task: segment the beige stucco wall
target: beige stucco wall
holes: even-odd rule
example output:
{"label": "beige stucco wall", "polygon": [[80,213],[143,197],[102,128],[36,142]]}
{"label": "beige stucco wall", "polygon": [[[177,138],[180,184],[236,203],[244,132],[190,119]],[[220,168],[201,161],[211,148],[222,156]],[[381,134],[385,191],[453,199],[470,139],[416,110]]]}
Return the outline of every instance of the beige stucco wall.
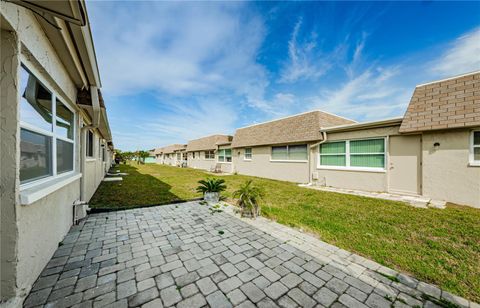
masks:
{"label": "beige stucco wall", "polygon": [[269,146],[252,147],[252,160],[248,161],[244,160],[244,149],[240,148],[232,149],[233,172],[237,172],[241,174],[263,177],[273,179],[289,181],[299,183],[305,183],[309,182],[309,162],[288,162],[284,161],[280,162],[278,161],[274,162],[270,160],[271,156],[271,147]]}
{"label": "beige stucco wall", "polygon": [[32,204],[26,205],[21,205],[17,207],[18,224],[18,246],[17,285],[20,293],[24,293],[28,292],[36,278],[50,259],[72,224],[73,218],[73,210],[72,205],[75,200],[79,199],[80,195],[79,189],[80,185],[79,180],[77,180]]}
{"label": "beige stucco wall", "polygon": [[[423,160],[423,195],[436,199],[444,200],[459,204],[472,206],[480,208],[480,167],[469,166],[470,130],[465,129],[461,130],[454,130],[423,133],[423,146],[422,150]],[[440,143],[438,150],[433,149],[436,142]]]}
{"label": "beige stucco wall", "polygon": [[[381,172],[343,170],[321,169],[318,165],[318,153],[319,147],[317,146],[311,149],[311,158],[312,182],[317,185],[323,186],[379,192],[388,190],[387,170]],[[386,137],[392,135],[398,135],[399,125],[390,127],[366,129],[347,132],[343,132],[327,133],[327,140],[332,141],[367,138],[382,137]]]}
{"label": "beige stucco wall", "polygon": [[16,252],[18,231],[16,221],[16,205],[18,198],[19,182],[18,159],[17,148],[19,143],[18,132],[18,107],[16,102],[18,93],[17,84],[17,69],[19,65],[19,60],[18,55],[20,46],[15,33],[7,31],[2,29],[0,36],[1,75],[0,82],[0,139],[1,143],[0,150],[0,206],[0,277],[1,281],[0,288],[0,301],[3,302],[15,296],[16,292]]}
{"label": "beige stucco wall", "polygon": [[188,158],[187,163],[188,167],[192,168],[205,170],[209,171],[213,168],[214,168],[217,162],[216,161],[216,156],[215,159],[206,159],[205,156],[205,152],[203,151],[198,151],[194,153],[196,154],[194,159],[193,156],[192,152],[188,152]]}

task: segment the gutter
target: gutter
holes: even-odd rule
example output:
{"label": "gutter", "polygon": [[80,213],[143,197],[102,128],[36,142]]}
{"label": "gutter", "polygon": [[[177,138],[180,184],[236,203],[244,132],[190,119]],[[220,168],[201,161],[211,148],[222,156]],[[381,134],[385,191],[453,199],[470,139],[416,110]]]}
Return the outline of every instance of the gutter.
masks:
{"label": "gutter", "polygon": [[[314,149],[314,148],[327,141],[327,132],[325,131],[320,131],[322,135],[322,140],[314,144],[310,145],[310,152]],[[313,185],[312,178],[312,167],[311,163],[312,163],[311,155],[310,155],[309,166],[308,170],[309,174],[309,183],[303,186],[311,186]]]}

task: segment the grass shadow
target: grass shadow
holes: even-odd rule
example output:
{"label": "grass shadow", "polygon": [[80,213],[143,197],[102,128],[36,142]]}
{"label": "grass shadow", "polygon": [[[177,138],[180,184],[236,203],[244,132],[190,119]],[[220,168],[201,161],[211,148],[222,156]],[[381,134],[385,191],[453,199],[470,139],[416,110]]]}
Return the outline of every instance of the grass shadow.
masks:
{"label": "grass shadow", "polygon": [[129,174],[122,177],[124,181],[112,182],[102,182],[89,202],[92,212],[102,212],[106,211],[130,209],[134,208],[161,205],[197,200],[199,198],[188,199],[182,198],[171,192],[172,186],[151,175],[140,173],[137,167],[131,164],[123,165],[114,166],[113,170],[118,170]]}

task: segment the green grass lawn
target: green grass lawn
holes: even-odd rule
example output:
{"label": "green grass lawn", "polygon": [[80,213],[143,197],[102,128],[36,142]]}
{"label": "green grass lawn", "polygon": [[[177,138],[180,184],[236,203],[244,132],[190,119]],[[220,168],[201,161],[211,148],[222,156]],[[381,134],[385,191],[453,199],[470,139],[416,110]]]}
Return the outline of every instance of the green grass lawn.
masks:
{"label": "green grass lawn", "polygon": [[[223,176],[228,187],[225,196],[230,197],[233,191],[247,179],[253,178],[256,184],[264,187],[266,194],[262,204],[262,214],[283,224],[302,228],[316,234],[323,240],[342,248],[370,258],[382,264],[413,275],[421,280],[436,284],[445,289],[480,303],[480,210],[451,204],[445,209],[420,209],[398,202],[320,191],[300,187],[292,183],[238,175]],[[117,169],[130,174],[121,182],[103,182],[91,200],[91,207],[128,208],[153,204],[163,204],[178,200],[185,200],[201,196],[195,190],[198,180],[205,178],[208,174],[200,170],[188,169],[152,164],[144,165],[122,165]]]}

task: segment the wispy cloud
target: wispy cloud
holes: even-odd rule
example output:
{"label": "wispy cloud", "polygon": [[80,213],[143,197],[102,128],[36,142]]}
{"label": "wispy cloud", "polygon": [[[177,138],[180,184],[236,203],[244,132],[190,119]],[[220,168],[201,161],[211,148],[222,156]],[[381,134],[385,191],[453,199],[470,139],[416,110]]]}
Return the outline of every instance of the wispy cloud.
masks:
{"label": "wispy cloud", "polygon": [[450,44],[450,45],[446,52],[429,64],[431,67],[431,72],[435,74],[439,74],[443,76],[450,76],[469,72],[480,69],[480,27],[479,27],[463,35]]}
{"label": "wispy cloud", "polygon": [[279,83],[292,83],[301,80],[314,80],[325,74],[331,67],[332,58],[336,53],[331,53],[328,57],[322,58],[321,52],[317,48],[318,35],[314,32],[310,32],[309,37],[303,40],[300,39],[300,33],[303,22],[303,18],[300,18],[295,25],[292,32],[291,37],[288,43],[288,60],[284,65],[280,74]]}

